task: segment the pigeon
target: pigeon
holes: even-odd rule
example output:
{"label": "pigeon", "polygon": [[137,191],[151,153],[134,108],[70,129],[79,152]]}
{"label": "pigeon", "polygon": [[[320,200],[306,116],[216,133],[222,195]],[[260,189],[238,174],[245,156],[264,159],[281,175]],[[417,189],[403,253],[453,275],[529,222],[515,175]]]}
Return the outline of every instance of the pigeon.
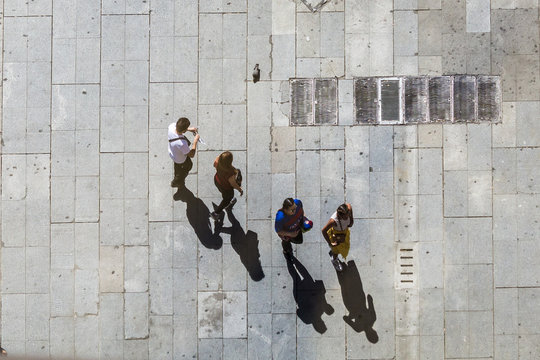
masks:
{"label": "pigeon", "polygon": [[260,73],[259,64],[256,64],[252,74],[253,76],[253,82],[255,83],[259,81],[260,79]]}

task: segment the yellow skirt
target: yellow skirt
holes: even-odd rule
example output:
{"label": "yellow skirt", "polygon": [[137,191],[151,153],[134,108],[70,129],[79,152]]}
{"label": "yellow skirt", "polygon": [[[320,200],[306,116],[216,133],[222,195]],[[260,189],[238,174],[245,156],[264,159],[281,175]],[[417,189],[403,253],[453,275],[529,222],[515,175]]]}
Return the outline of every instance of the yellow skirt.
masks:
{"label": "yellow skirt", "polygon": [[335,255],[341,254],[344,259],[346,259],[348,255],[350,248],[350,232],[348,228],[347,229],[343,231],[339,231],[332,227],[327,232],[328,235],[331,240],[332,238],[334,233],[337,234],[345,234],[345,241],[344,241],[336,246],[331,246],[331,250],[333,254],[337,254]]}

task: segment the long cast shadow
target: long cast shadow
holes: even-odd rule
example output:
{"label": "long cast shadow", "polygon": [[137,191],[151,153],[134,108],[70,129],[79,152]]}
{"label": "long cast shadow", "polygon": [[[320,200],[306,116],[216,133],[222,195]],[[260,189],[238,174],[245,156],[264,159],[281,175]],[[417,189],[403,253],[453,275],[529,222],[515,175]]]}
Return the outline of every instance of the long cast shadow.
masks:
{"label": "long cast shadow", "polygon": [[345,306],[349,312],[349,315],[343,316],[344,321],[357,332],[364,331],[368,340],[372,343],[377,343],[379,339],[377,333],[373,328],[376,318],[376,313],[374,307],[372,295],[367,294],[367,301],[368,305],[366,307],[366,296],[364,292],[359,272],[354,261],[350,260],[344,267],[343,271],[337,273],[341,289],[343,301]]}
{"label": "long cast shadow", "polygon": [[260,255],[258,247],[259,242],[257,233],[250,230],[248,230],[246,234],[230,208],[226,211],[232,227],[221,227],[222,223],[217,225],[215,231],[216,233],[223,232],[231,235],[231,246],[239,256],[242,263],[248,272],[252,280],[259,281],[265,277],[260,260]]}
{"label": "long cast shadow", "polygon": [[288,271],[293,279],[293,290],[294,298],[297,304],[297,315],[305,324],[312,324],[315,330],[321,334],[326,332],[327,328],[322,318],[323,312],[329,315],[334,312],[333,307],[327,303],[325,296],[326,290],[322,280],[314,280],[304,266],[300,263],[296,257],[292,256],[287,262]]}
{"label": "long cast shadow", "polygon": [[219,233],[213,233],[209,216],[210,212],[208,208],[201,199],[197,198],[189,189],[186,188],[182,190],[179,189],[173,196],[174,200],[180,200],[186,203],[186,214],[188,221],[193,228],[201,244],[207,248],[212,249],[219,249],[222,247],[223,241],[219,235]]}

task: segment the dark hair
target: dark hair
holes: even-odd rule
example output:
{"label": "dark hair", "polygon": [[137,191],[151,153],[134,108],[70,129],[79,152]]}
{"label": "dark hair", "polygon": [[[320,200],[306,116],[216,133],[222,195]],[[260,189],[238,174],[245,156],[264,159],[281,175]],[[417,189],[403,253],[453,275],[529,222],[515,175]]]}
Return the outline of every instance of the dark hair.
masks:
{"label": "dark hair", "polygon": [[287,209],[293,206],[295,203],[293,198],[288,198],[284,200],[282,206],[282,210],[285,209]]}
{"label": "dark hair", "polygon": [[183,132],[187,130],[190,124],[190,122],[187,118],[183,117],[182,117],[180,118],[179,118],[176,124],[176,131],[179,133]]}
{"label": "dark hair", "polygon": [[343,218],[349,214],[349,209],[346,203],[342,204],[337,208],[337,214],[339,218]]}
{"label": "dark hair", "polygon": [[218,159],[218,168],[225,171],[232,170],[235,168],[232,165],[233,158],[233,154],[229,151],[226,151],[221,154],[220,155]]}

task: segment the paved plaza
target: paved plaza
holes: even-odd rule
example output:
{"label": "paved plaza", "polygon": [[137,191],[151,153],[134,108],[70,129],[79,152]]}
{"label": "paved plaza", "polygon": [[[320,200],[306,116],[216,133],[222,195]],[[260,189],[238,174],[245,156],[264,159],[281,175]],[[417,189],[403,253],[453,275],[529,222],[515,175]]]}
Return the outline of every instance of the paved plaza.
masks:
{"label": "paved plaza", "polygon": [[[10,354],[49,359],[262,359],[401,359],[463,359],[536,360],[540,358],[540,32],[538,0],[331,0],[324,4],[314,0],[2,0],[1,212],[1,345]],[[435,76],[458,74],[500,76],[502,121],[373,125],[356,123],[355,77]],[[334,78],[337,82],[337,125],[291,126],[291,78]],[[173,164],[167,152],[167,126],[182,116],[189,118],[206,144],[200,144],[186,183],[193,195],[179,201],[173,201]],[[216,230],[208,215],[222,199],[213,182],[213,159],[227,149],[244,175],[244,194]],[[300,198],[314,227],[294,249],[294,260],[287,263],[274,228],[273,217],[286,197]],[[355,217],[346,269],[337,274],[320,230],[342,202],[352,203]],[[255,63],[261,68],[260,82],[251,81]]]}

